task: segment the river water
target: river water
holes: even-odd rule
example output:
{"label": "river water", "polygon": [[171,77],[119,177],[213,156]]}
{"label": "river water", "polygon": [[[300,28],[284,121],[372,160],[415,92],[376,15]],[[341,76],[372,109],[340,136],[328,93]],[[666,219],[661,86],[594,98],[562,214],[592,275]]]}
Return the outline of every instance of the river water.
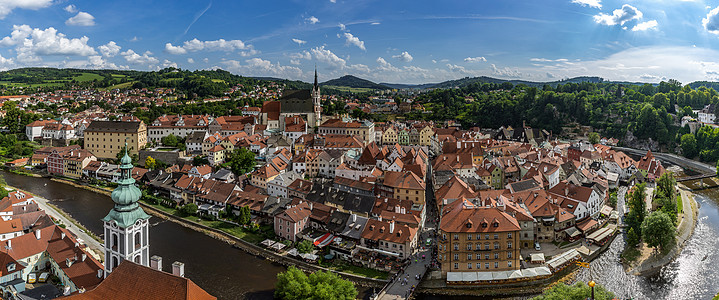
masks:
{"label": "river water", "polygon": [[[164,271],[171,271],[171,264],[175,261],[185,262],[185,274],[202,288],[221,299],[272,299],[277,273],[284,271],[284,267],[246,253],[220,241],[172,222],[152,217],[150,221],[150,254],[162,256]],[[50,200],[99,237],[102,232],[102,219],[110,210],[113,204],[111,199],[107,196],[53,181],[45,178],[36,178],[1,172],[8,185],[23,189]]]}

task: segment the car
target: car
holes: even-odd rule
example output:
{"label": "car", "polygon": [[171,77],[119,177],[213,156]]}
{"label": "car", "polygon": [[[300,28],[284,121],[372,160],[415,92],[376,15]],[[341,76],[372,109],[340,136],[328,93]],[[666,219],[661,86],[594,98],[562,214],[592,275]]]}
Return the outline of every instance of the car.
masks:
{"label": "car", "polygon": [[534,245],[534,247],[536,251],[540,251],[541,249],[540,244],[537,242],[535,242]]}
{"label": "car", "polygon": [[29,275],[28,273],[28,278],[27,282],[31,284],[36,282],[36,274],[34,273],[30,273]]}
{"label": "car", "polygon": [[43,283],[47,282],[49,275],[49,273],[47,272],[42,272],[38,278],[38,282]]}

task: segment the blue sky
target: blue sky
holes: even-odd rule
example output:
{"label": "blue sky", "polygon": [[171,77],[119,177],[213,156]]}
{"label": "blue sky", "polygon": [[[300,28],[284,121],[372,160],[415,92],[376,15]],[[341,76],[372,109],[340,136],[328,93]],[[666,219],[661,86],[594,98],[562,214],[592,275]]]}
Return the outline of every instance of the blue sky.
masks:
{"label": "blue sky", "polygon": [[316,64],[322,81],[350,74],[378,82],[423,83],[483,75],[501,78],[548,81],[577,76],[600,76],[606,79],[653,82],[674,78],[686,83],[697,80],[719,80],[719,1],[639,0],[607,1],[593,0],[530,1],[391,1],[323,0],[301,1],[129,1],[3,0],[0,4],[0,69],[34,66],[152,70],[172,66],[190,70],[220,68],[245,76],[269,76],[310,81]]}

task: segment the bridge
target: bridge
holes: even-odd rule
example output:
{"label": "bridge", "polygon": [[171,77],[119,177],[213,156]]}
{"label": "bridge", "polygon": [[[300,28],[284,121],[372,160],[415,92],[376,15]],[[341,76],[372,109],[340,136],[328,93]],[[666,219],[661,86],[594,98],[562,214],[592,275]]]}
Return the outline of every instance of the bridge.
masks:
{"label": "bridge", "polygon": [[684,177],[680,177],[676,178],[676,181],[679,182],[690,181],[694,180],[698,180],[706,178],[711,178],[717,176],[716,172],[712,174],[702,174],[691,176]]}

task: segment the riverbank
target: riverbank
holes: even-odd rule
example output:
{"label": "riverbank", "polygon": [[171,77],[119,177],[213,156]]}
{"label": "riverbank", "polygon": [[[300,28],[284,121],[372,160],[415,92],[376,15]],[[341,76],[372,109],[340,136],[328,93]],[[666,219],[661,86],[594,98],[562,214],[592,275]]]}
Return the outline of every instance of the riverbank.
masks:
{"label": "riverbank", "polygon": [[635,262],[627,267],[626,272],[632,275],[650,276],[660,271],[662,267],[672,262],[681,252],[686,243],[692,235],[696,226],[698,214],[698,204],[694,198],[694,195],[689,188],[680,183],[678,185],[680,191],[679,195],[681,196],[683,209],[682,217],[677,228],[677,234],[675,242],[672,248],[662,253],[653,254],[643,260]]}

